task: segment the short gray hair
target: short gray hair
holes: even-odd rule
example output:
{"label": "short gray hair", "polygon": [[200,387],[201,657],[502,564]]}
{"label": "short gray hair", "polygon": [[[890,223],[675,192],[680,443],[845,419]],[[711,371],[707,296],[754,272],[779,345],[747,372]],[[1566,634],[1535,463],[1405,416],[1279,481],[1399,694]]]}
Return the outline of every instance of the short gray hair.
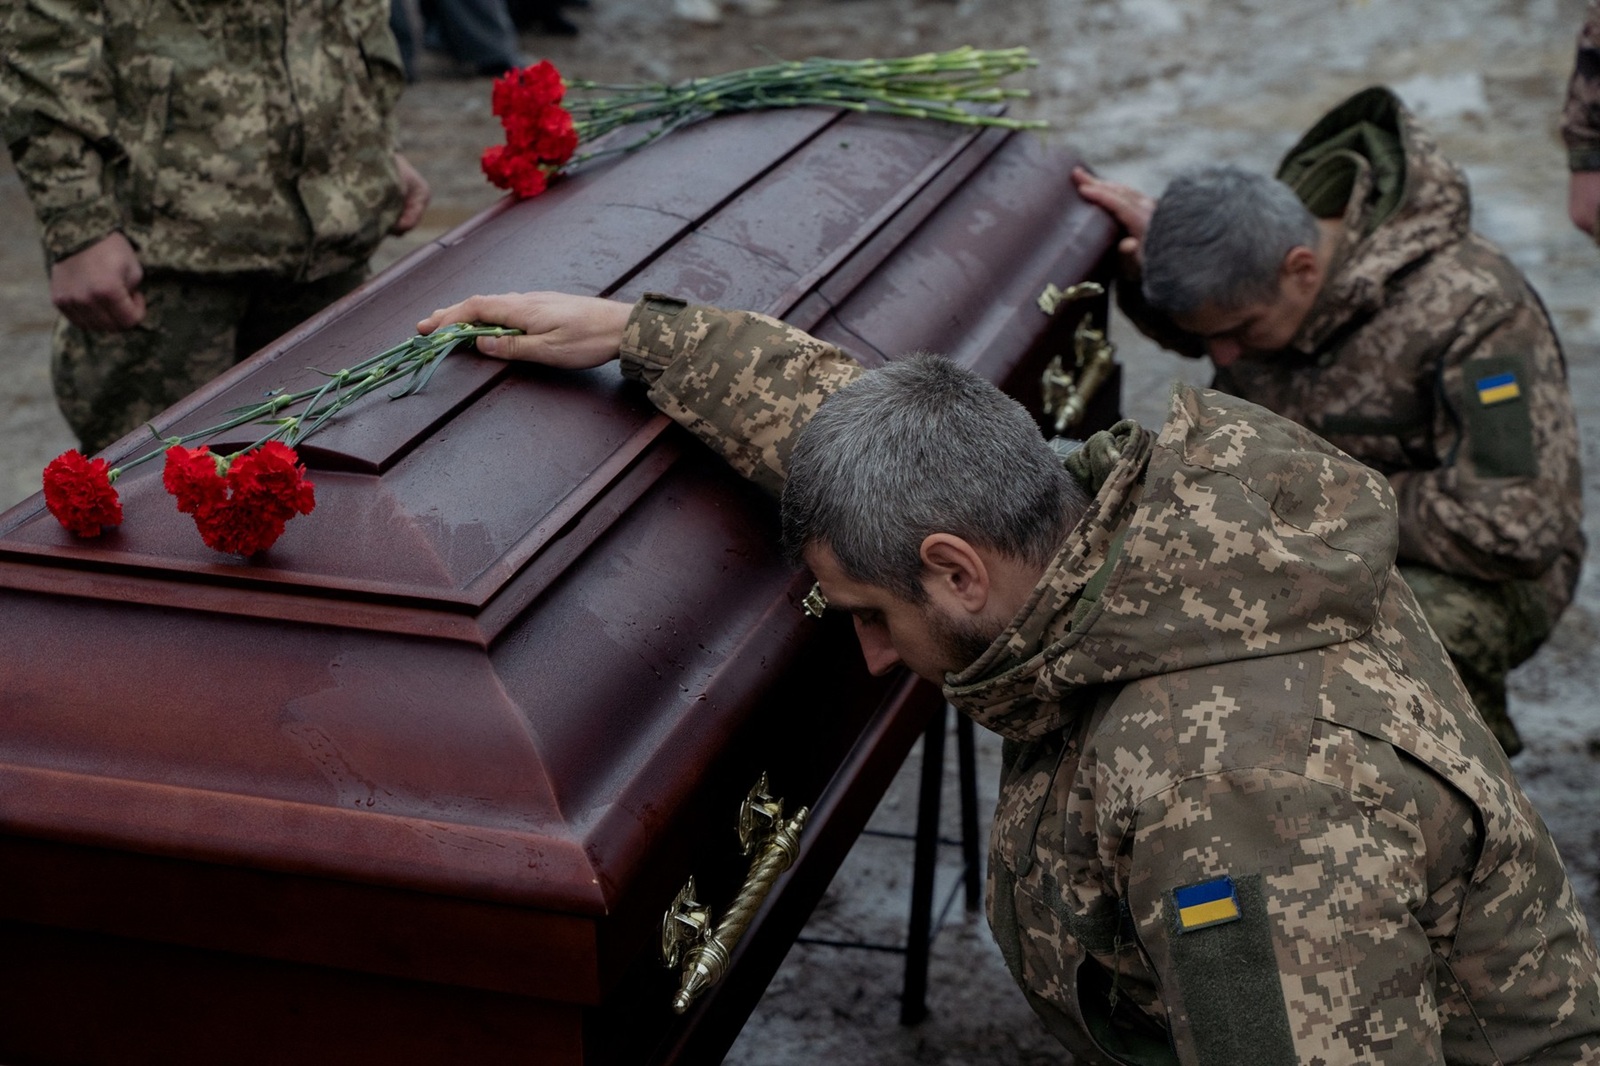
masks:
{"label": "short gray hair", "polygon": [[1225,312],[1277,298],[1281,268],[1287,253],[1296,246],[1318,247],[1317,220],[1289,186],[1275,179],[1230,166],[1210,166],[1176,176],[1159,199],[1143,242],[1143,296],[1153,309],[1169,315],[1187,315],[1207,306]]}
{"label": "short gray hair", "polygon": [[1054,455],[1028,411],[982,377],[937,355],[916,354],[867,373],[823,402],[796,441],[782,498],[783,547],[792,562],[811,544],[827,545],[849,578],[893,591],[913,604],[926,601],[920,546],[927,535],[942,531],[1043,567],[1052,559],[1065,532],[1087,508],[1087,496]]}

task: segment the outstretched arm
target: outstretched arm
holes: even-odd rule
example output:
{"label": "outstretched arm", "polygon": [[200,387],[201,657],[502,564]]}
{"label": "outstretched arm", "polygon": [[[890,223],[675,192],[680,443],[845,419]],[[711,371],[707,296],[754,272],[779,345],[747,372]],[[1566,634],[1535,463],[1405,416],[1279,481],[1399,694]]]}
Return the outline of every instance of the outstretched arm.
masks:
{"label": "outstretched arm", "polygon": [[573,369],[598,366],[620,355],[624,375],[645,384],[655,406],[717,451],[735,470],[775,495],[781,492],[789,455],[800,430],[825,397],[853,381],[864,371],[858,362],[838,348],[766,315],[700,306],[649,294],[633,305],[610,300],[547,292],[474,297],[436,312],[417,325],[424,334],[453,321],[474,321],[523,329],[523,337],[479,338],[478,349],[486,355]]}
{"label": "outstretched arm", "polygon": [[441,326],[457,322],[475,322],[521,329],[523,336],[477,338],[478,350],[483,354],[507,360],[532,362],[566,369],[582,369],[598,366],[618,356],[633,305],[619,301],[553,292],[532,292],[519,294],[478,295],[435,311],[416,325],[419,333],[429,334]]}

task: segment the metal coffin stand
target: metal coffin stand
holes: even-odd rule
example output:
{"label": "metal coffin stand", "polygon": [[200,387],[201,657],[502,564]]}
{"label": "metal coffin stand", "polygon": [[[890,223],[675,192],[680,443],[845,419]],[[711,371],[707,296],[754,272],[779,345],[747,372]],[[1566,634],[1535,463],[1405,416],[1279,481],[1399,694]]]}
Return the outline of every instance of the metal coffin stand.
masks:
{"label": "metal coffin stand", "polygon": [[[663,417],[611,367],[565,375],[453,355],[420,395],[358,407],[305,445],[319,506],[252,562],[209,552],[163,490],[154,462],[122,477],[122,531],[75,542],[31,498],[0,520],[0,1062],[23,1063],[710,1063],[723,1054],[940,698],[908,677],[868,678],[846,620],[812,621],[798,607],[810,581],[775,558],[775,508]],[[402,341],[425,312],[471,292],[541,288],[633,298],[648,290],[778,315],[873,362],[918,349],[942,350],[1035,403],[1040,369],[1100,299],[1046,314],[1034,304],[1043,287],[1103,275],[1114,226],[1076,198],[1067,173],[1075,158],[1032,137],[806,109],[714,121],[564,180],[538,199],[486,211],[166,413],[158,430],[214,424],[222,411]],[[725,910],[747,872],[732,831],[740,804],[763,771],[789,810],[811,810],[796,856],[733,953],[731,973],[679,1016],[658,946],[665,910],[691,874],[715,913]],[[111,448],[112,464],[146,449],[133,437]]]}

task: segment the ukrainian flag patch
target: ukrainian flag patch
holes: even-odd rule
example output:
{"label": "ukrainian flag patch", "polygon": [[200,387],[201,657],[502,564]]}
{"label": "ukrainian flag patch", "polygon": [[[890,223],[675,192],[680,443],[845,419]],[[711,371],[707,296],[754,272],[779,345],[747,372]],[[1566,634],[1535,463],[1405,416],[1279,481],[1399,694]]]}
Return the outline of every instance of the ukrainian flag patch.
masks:
{"label": "ukrainian flag patch", "polygon": [[1476,383],[1477,395],[1481,405],[1488,406],[1516,399],[1521,395],[1520,386],[1514,373],[1506,372],[1477,379]]}
{"label": "ukrainian flag patch", "polygon": [[1179,932],[1187,932],[1238,920],[1242,915],[1232,879],[1225,875],[1192,885],[1176,888],[1173,893]]}

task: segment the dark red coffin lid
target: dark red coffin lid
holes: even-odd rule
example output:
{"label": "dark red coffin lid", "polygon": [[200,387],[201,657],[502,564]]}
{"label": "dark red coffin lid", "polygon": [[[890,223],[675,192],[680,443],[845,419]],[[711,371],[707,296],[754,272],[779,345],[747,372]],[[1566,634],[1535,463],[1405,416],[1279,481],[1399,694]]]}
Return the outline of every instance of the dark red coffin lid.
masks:
{"label": "dark red coffin lid", "polygon": [[[695,788],[692,751],[734,728],[770,673],[804,641],[809,624],[793,602],[805,582],[774,558],[774,509],[667,421],[614,368],[565,375],[462,354],[449,358],[422,393],[393,402],[371,398],[304,444],[318,506],[253,561],[212,553],[161,487],[159,461],[123,476],[124,527],[97,540],[73,540],[32,497],[0,518],[0,678],[0,820],[14,834],[596,914],[604,913],[672,801]],[[407,338],[424,313],[470,293],[548,289],[633,299],[648,290],[779,315],[873,362],[919,348],[941,350],[1005,382],[1048,326],[1035,301],[1047,281],[1084,277],[1114,239],[1110,220],[1078,201],[1067,173],[1075,158],[1034,136],[801,109],[718,120],[677,132],[642,151],[570,176],[533,201],[507,202],[431,245],[163,415],[159,432],[202,426],[278,387],[295,388]],[[147,450],[147,436],[111,448],[112,464]]]}

